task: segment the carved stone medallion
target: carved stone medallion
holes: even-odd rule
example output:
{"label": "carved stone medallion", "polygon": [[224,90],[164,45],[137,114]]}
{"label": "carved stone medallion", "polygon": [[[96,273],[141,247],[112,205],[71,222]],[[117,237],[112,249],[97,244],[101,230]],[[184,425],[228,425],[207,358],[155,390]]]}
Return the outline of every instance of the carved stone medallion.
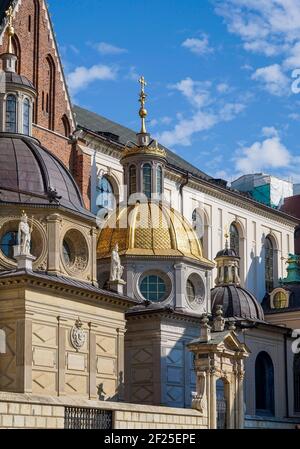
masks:
{"label": "carved stone medallion", "polygon": [[83,325],[80,319],[78,319],[73,327],[72,327],[70,336],[71,340],[72,346],[78,351],[82,348],[86,341],[86,334],[82,328]]}

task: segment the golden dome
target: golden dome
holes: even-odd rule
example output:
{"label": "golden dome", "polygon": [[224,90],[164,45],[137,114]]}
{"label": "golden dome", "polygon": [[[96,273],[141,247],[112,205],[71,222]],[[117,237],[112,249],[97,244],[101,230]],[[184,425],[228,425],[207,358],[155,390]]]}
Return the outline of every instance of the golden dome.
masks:
{"label": "golden dome", "polygon": [[104,258],[110,257],[113,248],[118,242],[120,255],[149,256],[187,257],[202,262],[213,268],[213,263],[203,257],[202,252],[201,244],[195,232],[187,220],[179,213],[172,208],[160,203],[149,202],[126,206],[120,206],[112,213],[104,224],[100,232],[97,249],[97,258]]}

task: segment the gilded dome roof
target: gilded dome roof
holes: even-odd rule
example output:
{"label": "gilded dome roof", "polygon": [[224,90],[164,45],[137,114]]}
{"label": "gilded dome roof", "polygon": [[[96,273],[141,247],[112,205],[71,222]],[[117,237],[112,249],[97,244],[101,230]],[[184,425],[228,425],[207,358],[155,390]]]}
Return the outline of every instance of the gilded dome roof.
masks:
{"label": "gilded dome roof", "polygon": [[102,227],[99,237],[97,251],[97,258],[103,258],[110,257],[113,248],[118,242],[120,255],[149,256],[187,257],[204,263],[212,267],[215,265],[203,257],[202,252],[201,244],[195,232],[187,220],[179,213],[172,208],[161,203],[149,202],[126,206],[119,206],[109,217]]}

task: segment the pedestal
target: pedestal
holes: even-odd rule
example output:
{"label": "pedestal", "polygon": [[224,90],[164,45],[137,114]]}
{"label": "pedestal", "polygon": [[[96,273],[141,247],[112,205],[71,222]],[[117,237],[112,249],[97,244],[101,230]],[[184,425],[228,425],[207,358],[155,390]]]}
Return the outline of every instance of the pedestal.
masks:
{"label": "pedestal", "polygon": [[126,282],[122,280],[117,280],[115,281],[109,281],[108,286],[109,284],[109,290],[110,290],[120,295],[123,295],[124,293],[124,287],[126,284]]}
{"label": "pedestal", "polygon": [[33,263],[36,259],[37,258],[31,255],[25,255],[19,254],[21,255],[16,255],[15,258],[17,262],[17,269],[20,270],[32,271],[33,269]]}

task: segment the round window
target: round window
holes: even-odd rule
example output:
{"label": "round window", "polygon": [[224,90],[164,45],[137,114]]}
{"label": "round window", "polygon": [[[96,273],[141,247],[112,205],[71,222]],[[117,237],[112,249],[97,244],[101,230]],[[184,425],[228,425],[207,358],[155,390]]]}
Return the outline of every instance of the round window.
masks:
{"label": "round window", "polygon": [[69,230],[66,234],[63,240],[62,247],[62,259],[67,270],[72,272],[82,272],[87,268],[89,256],[88,255],[88,249],[86,241],[83,235],[79,231],[75,230]]}
{"label": "round window", "polygon": [[193,303],[195,300],[196,295],[195,290],[194,284],[190,281],[192,280],[188,280],[187,283],[187,293],[188,301],[191,303]]}
{"label": "round window", "polygon": [[70,247],[66,239],[64,239],[63,244],[63,257],[66,264],[67,265],[69,266],[71,263],[72,254],[71,251]]}
{"label": "round window", "polygon": [[167,290],[166,282],[158,275],[148,275],[142,279],[140,286],[140,290],[144,298],[149,301],[155,302],[159,302],[164,300],[166,296]]}
{"label": "round window", "polygon": [[3,235],[1,239],[0,246],[2,252],[7,258],[12,259],[13,259],[14,250],[14,246],[18,245],[17,244],[17,231],[8,231]]}
{"label": "round window", "polygon": [[201,277],[197,274],[192,274],[188,279],[186,285],[186,294],[187,300],[191,307],[193,308],[197,308],[205,303],[205,286],[203,281]]}

